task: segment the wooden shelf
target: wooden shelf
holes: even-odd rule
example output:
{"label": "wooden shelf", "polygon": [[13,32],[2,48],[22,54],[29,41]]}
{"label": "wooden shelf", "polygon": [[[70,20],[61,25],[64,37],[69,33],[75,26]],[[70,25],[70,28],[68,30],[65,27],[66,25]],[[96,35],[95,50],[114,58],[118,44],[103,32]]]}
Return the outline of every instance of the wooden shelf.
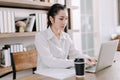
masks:
{"label": "wooden shelf", "polygon": [[12,72],[12,67],[8,67],[2,68],[0,66],[0,78],[3,76],[8,74]]}
{"label": "wooden shelf", "polygon": [[24,37],[31,36],[35,36],[36,32],[20,32],[22,33],[18,32],[20,33],[2,33],[0,34],[0,38],[4,38],[17,37]]}
{"label": "wooden shelf", "polygon": [[77,6],[69,6],[66,8],[71,9],[79,9],[79,7]]}
{"label": "wooden shelf", "polygon": [[68,30],[69,33],[78,32],[81,30]]}
{"label": "wooden shelf", "polygon": [[118,38],[119,42],[117,47],[117,51],[120,51],[120,35],[118,35],[113,39],[111,40],[117,40]]}
{"label": "wooden shelf", "polygon": [[24,8],[37,9],[42,9],[46,10],[49,9],[52,4],[50,3],[45,2],[33,1],[17,0],[0,0],[0,6],[2,6],[6,7],[4,6],[9,7],[13,7]]}

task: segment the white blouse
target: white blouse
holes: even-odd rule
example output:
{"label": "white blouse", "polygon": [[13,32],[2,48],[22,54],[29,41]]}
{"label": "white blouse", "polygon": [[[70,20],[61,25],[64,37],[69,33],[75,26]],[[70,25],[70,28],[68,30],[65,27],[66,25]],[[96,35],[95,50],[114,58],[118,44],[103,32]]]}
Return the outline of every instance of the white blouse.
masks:
{"label": "white blouse", "polygon": [[[35,38],[35,45],[37,49],[38,53],[38,59],[37,66],[37,70],[45,68],[66,68],[74,66],[74,58],[80,57],[84,58],[87,57],[87,56],[80,53],[81,52],[77,50],[74,46],[70,37],[67,33],[63,32],[61,32],[60,39],[58,39],[52,31],[51,28],[49,28],[44,31],[42,31],[38,33],[37,34]],[[69,59],[68,57],[69,55]]]}

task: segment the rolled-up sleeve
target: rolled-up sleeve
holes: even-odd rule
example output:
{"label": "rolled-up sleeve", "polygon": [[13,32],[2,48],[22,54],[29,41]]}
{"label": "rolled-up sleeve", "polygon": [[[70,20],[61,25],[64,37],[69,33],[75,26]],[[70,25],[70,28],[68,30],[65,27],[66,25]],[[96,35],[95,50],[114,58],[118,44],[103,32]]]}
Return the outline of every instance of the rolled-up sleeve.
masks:
{"label": "rolled-up sleeve", "polygon": [[[36,35],[35,40],[35,45],[38,52],[38,58],[40,58],[43,63],[47,66],[51,68],[65,68],[70,67],[74,65],[74,61],[73,60],[63,59],[57,58],[55,57],[51,54],[48,42],[44,35],[43,35],[39,33],[39,34]],[[39,60],[38,63],[39,65]]]}
{"label": "rolled-up sleeve", "polygon": [[68,40],[70,44],[69,55],[70,60],[71,59],[78,58],[86,58],[90,56],[80,53],[80,52],[75,46],[73,43],[73,42],[69,36]]}

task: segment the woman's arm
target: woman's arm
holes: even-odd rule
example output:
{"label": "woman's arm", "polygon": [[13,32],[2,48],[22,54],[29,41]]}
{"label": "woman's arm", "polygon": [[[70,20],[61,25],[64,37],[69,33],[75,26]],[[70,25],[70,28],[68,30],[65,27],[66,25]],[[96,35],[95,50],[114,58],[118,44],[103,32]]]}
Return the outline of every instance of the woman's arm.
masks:
{"label": "woman's arm", "polygon": [[70,60],[71,59],[78,58],[85,58],[90,56],[80,53],[80,52],[75,46],[73,42],[69,36],[68,39],[68,40],[70,44],[69,55]]}
{"label": "woman's arm", "polygon": [[93,57],[91,57],[87,55],[80,53],[80,51],[76,49],[71,39],[71,38],[68,39],[70,43],[69,57],[70,59],[79,58],[85,58],[86,64],[89,64],[87,65],[92,66],[94,62],[95,63],[97,60]]}

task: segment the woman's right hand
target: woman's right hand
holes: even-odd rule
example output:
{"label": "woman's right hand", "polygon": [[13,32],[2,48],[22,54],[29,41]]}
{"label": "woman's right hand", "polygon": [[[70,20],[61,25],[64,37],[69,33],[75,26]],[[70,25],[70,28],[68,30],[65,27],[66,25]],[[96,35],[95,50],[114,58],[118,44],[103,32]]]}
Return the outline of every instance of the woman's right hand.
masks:
{"label": "woman's right hand", "polygon": [[89,66],[92,66],[96,64],[97,60],[93,57],[90,57],[85,59],[86,60],[86,64]]}

